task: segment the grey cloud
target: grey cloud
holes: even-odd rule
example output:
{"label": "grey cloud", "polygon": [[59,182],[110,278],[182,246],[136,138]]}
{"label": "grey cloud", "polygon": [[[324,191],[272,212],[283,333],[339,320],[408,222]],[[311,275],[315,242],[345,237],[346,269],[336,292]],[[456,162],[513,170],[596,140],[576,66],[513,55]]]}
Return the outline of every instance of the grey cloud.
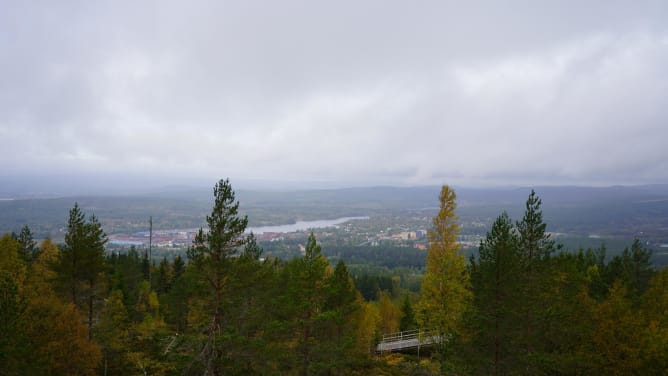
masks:
{"label": "grey cloud", "polygon": [[665,100],[668,88],[668,33],[665,2],[531,2],[366,2],[254,1],[232,2],[74,2],[40,3],[12,1],[0,17],[0,133],[6,146],[0,150],[0,168],[8,172],[87,171],[193,177],[241,176],[245,178],[334,181],[362,184],[432,184],[450,180],[474,184],[546,181],[557,183],[615,183],[666,182],[668,153],[661,144],[667,137]]}

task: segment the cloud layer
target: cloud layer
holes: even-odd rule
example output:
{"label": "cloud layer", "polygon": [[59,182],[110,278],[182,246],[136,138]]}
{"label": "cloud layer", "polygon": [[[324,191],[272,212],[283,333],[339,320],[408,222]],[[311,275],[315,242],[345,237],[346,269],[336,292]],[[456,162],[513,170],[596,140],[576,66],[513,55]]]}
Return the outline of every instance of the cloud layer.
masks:
{"label": "cloud layer", "polygon": [[128,174],[163,179],[220,178],[323,182],[342,185],[399,184],[630,184],[668,181],[668,20],[665,2],[588,2],[586,10],[581,3],[516,2],[509,4],[426,2],[238,2],[55,2],[15,1],[0,16],[0,168],[7,174],[83,173]]}

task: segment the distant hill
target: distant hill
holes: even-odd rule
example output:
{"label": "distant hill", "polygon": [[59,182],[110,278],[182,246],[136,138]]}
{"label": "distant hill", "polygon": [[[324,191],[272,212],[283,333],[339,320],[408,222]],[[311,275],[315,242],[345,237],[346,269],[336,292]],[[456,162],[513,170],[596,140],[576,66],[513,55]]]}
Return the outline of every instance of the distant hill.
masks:
{"label": "distant hill", "polygon": [[[111,231],[125,231],[145,228],[149,216],[153,216],[155,228],[184,228],[204,226],[206,214],[211,210],[212,190],[183,186],[157,188],[150,193],[128,195],[80,196],[53,198],[36,198],[9,200],[0,200],[0,232],[18,231],[26,223],[39,235],[57,237],[66,223],[68,211],[77,201],[86,213],[94,213]],[[642,186],[588,187],[534,187],[543,202],[544,215],[550,231],[576,234],[632,237],[639,236],[657,242],[668,242],[668,185],[648,185]],[[248,214],[251,225],[283,224],[301,220],[329,219],[347,216],[399,214],[417,211],[432,215],[437,211],[439,187],[380,187],[287,191],[260,191],[240,190],[237,194],[243,212]],[[458,198],[458,214],[462,220],[476,220],[489,223],[505,209],[516,221],[521,218],[531,188],[477,188],[455,187]]]}

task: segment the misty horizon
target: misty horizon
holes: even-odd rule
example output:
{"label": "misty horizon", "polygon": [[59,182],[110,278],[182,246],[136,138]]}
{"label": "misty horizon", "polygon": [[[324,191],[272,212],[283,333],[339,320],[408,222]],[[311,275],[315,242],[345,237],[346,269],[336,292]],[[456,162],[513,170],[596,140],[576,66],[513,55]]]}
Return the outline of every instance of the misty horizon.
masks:
{"label": "misty horizon", "polygon": [[[160,179],[105,175],[88,176],[84,175],[48,175],[39,177],[0,177],[0,199],[50,198],[84,196],[125,196],[159,194],[199,193],[208,197],[214,184],[219,180],[229,177],[214,179]],[[661,183],[649,184],[493,184],[451,184],[447,182],[440,184],[380,184],[339,182],[244,179],[235,180],[230,178],[230,182],[236,191],[275,192],[288,192],[334,190],[388,188],[404,189],[437,188],[443,185],[449,185],[455,189],[476,190],[512,190],[529,191],[533,189],[608,189],[617,187],[634,188],[667,186]]]}

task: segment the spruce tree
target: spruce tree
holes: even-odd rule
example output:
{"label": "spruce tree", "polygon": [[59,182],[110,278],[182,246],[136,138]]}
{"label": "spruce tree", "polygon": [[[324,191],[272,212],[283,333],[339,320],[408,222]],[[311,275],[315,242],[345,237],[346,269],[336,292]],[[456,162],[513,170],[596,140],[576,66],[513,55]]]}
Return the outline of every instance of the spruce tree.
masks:
{"label": "spruce tree", "polygon": [[304,257],[296,262],[293,277],[294,284],[290,294],[296,308],[295,317],[297,321],[297,353],[300,375],[305,376],[310,374],[314,355],[312,349],[317,342],[315,328],[326,299],[326,273],[329,263],[322,254],[321,247],[316,240],[315,235],[311,233],[306,244]]}
{"label": "spruce tree", "polygon": [[411,304],[410,299],[408,295],[406,295],[403,303],[401,308],[402,316],[400,320],[400,324],[399,329],[401,331],[406,331],[413,330],[417,328],[417,323],[414,311]]}
{"label": "spruce tree", "polygon": [[624,263],[625,273],[628,277],[630,291],[631,290],[637,297],[643,294],[647,288],[649,283],[655,272],[651,261],[652,255],[652,251],[648,249],[642,244],[640,240],[636,238],[633,242],[630,251],[627,247],[623,252],[622,256]]}
{"label": "spruce tree", "polygon": [[170,290],[172,282],[172,269],[165,256],[158,266],[158,273],[156,287],[156,291],[160,294],[168,292]]}
{"label": "spruce tree", "polygon": [[[475,297],[475,310],[477,319],[476,323],[478,335],[476,341],[478,346],[477,350],[484,360],[475,364],[483,366],[481,372],[498,375],[508,373],[518,354],[515,343],[522,318],[519,314],[518,309],[520,303],[518,291],[520,287],[517,277],[520,269],[518,246],[518,240],[513,224],[505,212],[493,222],[491,231],[487,233],[486,238],[480,243],[478,263],[473,265],[472,281]],[[484,364],[489,364],[490,368],[485,368]]]}
{"label": "spruce tree", "polygon": [[172,267],[173,273],[173,277],[174,281],[178,280],[183,273],[185,272],[185,263],[179,254],[174,259]]}
{"label": "spruce tree", "polygon": [[318,327],[318,364],[315,369],[337,375],[347,374],[346,370],[355,361],[356,327],[356,315],[361,309],[361,303],[358,297],[359,293],[353,284],[346,265],[342,259],[337,264],[332,275],[327,278],[326,296]]}

